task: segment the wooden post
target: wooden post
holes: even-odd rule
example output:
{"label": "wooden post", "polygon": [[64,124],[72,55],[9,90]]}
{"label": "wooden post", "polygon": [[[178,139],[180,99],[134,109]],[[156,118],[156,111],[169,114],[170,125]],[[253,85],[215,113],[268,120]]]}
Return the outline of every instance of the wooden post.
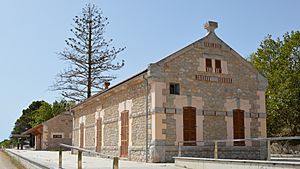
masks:
{"label": "wooden post", "polygon": [[218,143],[216,140],[214,143],[214,158],[217,159],[218,159]]}
{"label": "wooden post", "polygon": [[117,157],[113,157],[113,169],[119,169],[118,165],[119,166],[118,164],[120,162],[118,160],[120,159]]}
{"label": "wooden post", "polygon": [[267,140],[267,160],[270,161],[271,159],[271,140]]}
{"label": "wooden post", "polygon": [[20,148],[20,139],[18,138],[17,147],[18,151]]}
{"label": "wooden post", "polygon": [[78,153],[78,169],[82,169],[82,151],[79,150]]}
{"label": "wooden post", "polygon": [[62,148],[60,145],[59,150],[59,169],[62,169]]}

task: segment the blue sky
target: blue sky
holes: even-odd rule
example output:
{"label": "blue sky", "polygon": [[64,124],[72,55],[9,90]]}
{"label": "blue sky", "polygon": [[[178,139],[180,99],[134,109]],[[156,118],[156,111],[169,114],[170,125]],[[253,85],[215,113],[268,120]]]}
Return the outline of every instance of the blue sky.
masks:
{"label": "blue sky", "polygon": [[70,30],[73,17],[79,14],[86,3],[90,2],[97,5],[109,19],[110,24],[107,28],[106,37],[114,39],[113,46],[122,47],[126,46],[126,50],[119,55],[119,59],[125,59],[125,67],[119,71],[113,73],[119,77],[114,84],[146,68],[149,63],[155,62],[204,36],[207,32],[203,28],[203,24],[210,19],[219,22],[219,27],[216,31],[218,35],[234,49],[245,57],[256,51],[261,41],[268,34],[278,37],[291,30],[300,30],[300,13],[299,9],[300,1],[293,0],[277,1],[270,0],[234,1],[212,1],[192,0],[188,1],[180,0],[154,0],[150,1],[142,0],[119,1],[113,0],[82,1],[78,0],[53,0],[49,1],[33,0],[2,0],[0,4],[0,73],[1,77],[0,90],[0,112],[1,116],[0,123],[0,141],[8,138],[16,120],[21,114],[22,109],[26,109],[33,100],[44,100],[50,102],[61,98],[57,92],[48,91],[48,87],[53,83],[56,74],[63,70],[68,65],[59,59],[56,53],[61,51],[66,47],[64,40],[71,36]]}

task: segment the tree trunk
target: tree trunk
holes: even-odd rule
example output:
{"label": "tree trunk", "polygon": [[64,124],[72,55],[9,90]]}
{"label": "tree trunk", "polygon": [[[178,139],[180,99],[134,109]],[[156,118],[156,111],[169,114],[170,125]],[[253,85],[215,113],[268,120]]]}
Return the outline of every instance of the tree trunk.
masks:
{"label": "tree trunk", "polygon": [[91,10],[89,7],[89,15],[90,13],[89,20],[90,18],[89,23],[89,30],[88,37],[89,35],[88,40],[88,76],[87,93],[87,98],[91,97],[91,91],[92,81],[91,77],[92,71],[92,64],[91,66],[92,62],[92,19]]}

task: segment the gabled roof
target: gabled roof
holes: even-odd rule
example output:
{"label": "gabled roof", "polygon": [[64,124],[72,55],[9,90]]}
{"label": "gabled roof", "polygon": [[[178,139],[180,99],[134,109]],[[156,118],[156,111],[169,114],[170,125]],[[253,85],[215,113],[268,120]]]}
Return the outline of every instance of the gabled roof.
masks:
{"label": "gabled roof", "polygon": [[22,133],[22,135],[30,134],[31,133],[35,135],[37,134],[41,134],[41,131],[43,127],[43,124],[38,124],[40,125],[35,125],[37,126],[33,127]]}
{"label": "gabled roof", "polygon": [[94,95],[89,98],[88,98],[72,107],[71,109],[73,109],[87,102],[88,102],[101,95],[109,92],[121,85],[141,75],[147,72],[149,70],[147,69],[144,70],[136,74],[125,80],[120,82],[113,86],[107,89],[108,90],[101,91],[98,93]]}
{"label": "gabled roof", "polygon": [[72,116],[71,115],[69,112],[65,111],[65,112],[59,114],[46,121],[35,126],[22,133],[22,135],[31,134],[29,133],[36,134],[41,134],[42,129],[45,123],[47,123],[53,120],[54,120],[62,115],[68,115]]}
{"label": "gabled roof", "polygon": [[41,124],[45,124],[46,126],[46,123],[50,123],[49,122],[54,120],[58,118],[63,115],[70,115],[71,117],[71,113],[68,111],[64,111],[66,112],[63,112],[59,114],[44,122]]}
{"label": "gabled roof", "polygon": [[[205,24],[204,28],[208,30],[208,33],[202,38],[196,41],[177,51],[162,59],[155,63],[153,64],[162,64],[170,60],[175,57],[180,55],[185,52],[186,52],[191,49],[193,49],[193,46],[200,42],[201,42],[208,38],[208,37],[213,36],[215,37],[228,48],[229,48],[233,55],[237,58],[241,60],[244,65],[261,75],[264,79],[266,77],[262,74],[250,63],[237,52],[233,49],[226,43],[220,38],[216,35],[214,30],[218,27],[218,26],[217,22],[209,21]],[[72,107],[72,109],[73,109],[92,100],[97,97],[101,95],[111,91],[119,86],[147,72],[149,70],[147,69],[144,70],[121,82],[117,84],[106,90],[102,91],[79,103]]]}
{"label": "gabled roof", "polygon": [[[262,76],[265,77],[261,72],[260,72],[249,62],[237,52],[232,48],[225,42],[219,37],[216,34],[214,30],[210,30],[205,36],[200,39],[197,40],[183,48],[171,54],[155,63],[156,64],[161,64],[165,63],[182,54],[194,48],[192,47],[194,46],[198,43],[200,43],[204,41],[206,39],[212,36],[216,38],[228,48],[229,48],[233,55],[237,58],[246,66],[254,71],[258,73]],[[210,21],[207,23],[211,22],[213,21]]]}
{"label": "gabled roof", "polygon": [[11,133],[10,138],[29,138],[30,136],[31,135],[21,134],[12,134]]}

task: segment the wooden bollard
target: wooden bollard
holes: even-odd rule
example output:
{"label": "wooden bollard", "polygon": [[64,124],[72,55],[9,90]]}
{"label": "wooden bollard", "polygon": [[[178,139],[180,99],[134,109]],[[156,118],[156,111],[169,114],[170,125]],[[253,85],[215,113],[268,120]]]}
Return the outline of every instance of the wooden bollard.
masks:
{"label": "wooden bollard", "polygon": [[78,151],[78,169],[82,169],[82,151]]}
{"label": "wooden bollard", "polygon": [[119,169],[118,165],[119,167],[119,158],[117,157],[113,157],[113,169]]}
{"label": "wooden bollard", "polygon": [[60,147],[59,150],[59,169],[63,168],[62,167],[62,147]]}

